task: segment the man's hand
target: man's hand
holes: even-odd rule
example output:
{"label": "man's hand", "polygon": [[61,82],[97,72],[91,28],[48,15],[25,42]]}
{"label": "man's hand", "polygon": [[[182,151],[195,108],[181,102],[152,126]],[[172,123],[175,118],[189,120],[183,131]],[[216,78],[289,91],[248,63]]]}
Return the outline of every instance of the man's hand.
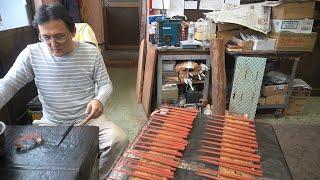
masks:
{"label": "man's hand", "polygon": [[85,112],[87,113],[85,114],[88,114],[87,118],[85,120],[87,121],[93,119],[95,119],[99,117],[103,114],[103,107],[102,103],[98,100],[95,99],[91,101],[88,104]]}

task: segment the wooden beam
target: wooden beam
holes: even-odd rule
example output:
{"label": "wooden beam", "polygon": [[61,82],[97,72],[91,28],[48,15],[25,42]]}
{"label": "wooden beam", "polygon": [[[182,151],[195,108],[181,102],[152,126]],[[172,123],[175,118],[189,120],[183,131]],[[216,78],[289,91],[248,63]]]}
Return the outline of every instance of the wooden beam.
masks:
{"label": "wooden beam", "polygon": [[212,101],[213,109],[212,107],[213,114],[220,115],[225,115],[226,103],[226,82],[225,61],[225,44],[223,39],[221,38],[217,38],[211,41],[210,51],[210,55],[212,60],[211,66],[212,73]]}

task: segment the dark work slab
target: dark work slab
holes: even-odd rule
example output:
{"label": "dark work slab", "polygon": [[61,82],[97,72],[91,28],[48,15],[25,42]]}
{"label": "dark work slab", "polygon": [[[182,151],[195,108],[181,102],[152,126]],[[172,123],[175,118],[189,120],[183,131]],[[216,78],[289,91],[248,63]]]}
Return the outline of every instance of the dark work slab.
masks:
{"label": "dark work slab", "polygon": [[[8,126],[5,133],[6,137],[6,145],[4,154],[0,158],[0,179],[25,179],[29,180],[40,179],[89,179],[94,164],[99,152],[98,145],[98,127],[91,127],[87,126],[83,127],[73,127],[69,133],[59,146],[55,146],[56,143],[66,129],[66,126],[56,126],[52,127],[44,126]],[[21,152],[15,151],[15,140],[20,137],[32,133],[40,133],[44,141],[44,143],[31,149]]]}
{"label": "dark work slab", "polygon": [[292,179],[291,174],[284,156],[279,144],[277,137],[273,128],[272,125],[266,123],[260,122],[256,122],[256,134],[259,148],[258,149],[258,153],[260,154],[261,158],[261,164],[264,175],[263,177],[267,179],[275,179],[288,180]]}

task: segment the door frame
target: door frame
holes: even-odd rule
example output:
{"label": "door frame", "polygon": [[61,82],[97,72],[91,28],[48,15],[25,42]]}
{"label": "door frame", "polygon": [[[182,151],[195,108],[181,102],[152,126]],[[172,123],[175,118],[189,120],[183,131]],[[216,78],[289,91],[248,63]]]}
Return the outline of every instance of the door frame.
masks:
{"label": "door frame", "polygon": [[[108,26],[107,28],[108,21],[107,14],[107,10],[109,7],[114,8],[138,8],[140,11],[140,3],[138,2],[108,2],[104,5],[103,12],[104,25],[105,43],[105,49],[108,50],[112,49],[113,50],[125,50],[123,49],[130,50],[135,50],[139,49],[139,44],[135,45],[109,45],[108,32]],[[139,19],[141,18],[139,17],[138,17]],[[140,23],[140,20],[139,21]]]}

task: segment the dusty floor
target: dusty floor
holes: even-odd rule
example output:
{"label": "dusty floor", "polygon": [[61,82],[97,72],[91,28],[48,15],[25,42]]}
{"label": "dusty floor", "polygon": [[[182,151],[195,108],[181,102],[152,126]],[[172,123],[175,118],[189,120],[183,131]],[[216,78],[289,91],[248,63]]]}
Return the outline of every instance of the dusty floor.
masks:
{"label": "dusty floor", "polygon": [[274,114],[257,114],[256,117],[256,121],[260,121],[267,122],[273,124],[284,124],[288,123],[305,124],[320,124],[320,97],[313,96],[308,98],[307,103],[305,106],[304,111],[302,115],[295,115],[287,116],[289,115],[284,115],[278,118],[276,118]]}
{"label": "dusty floor", "polygon": [[146,120],[147,119],[141,104],[137,104],[136,101],[135,85],[136,83],[136,68],[108,68],[109,74],[113,83],[113,92],[110,99],[110,102],[106,110],[106,114],[108,118],[114,122],[124,130],[128,135],[131,142],[135,136],[136,136],[139,130]]}

